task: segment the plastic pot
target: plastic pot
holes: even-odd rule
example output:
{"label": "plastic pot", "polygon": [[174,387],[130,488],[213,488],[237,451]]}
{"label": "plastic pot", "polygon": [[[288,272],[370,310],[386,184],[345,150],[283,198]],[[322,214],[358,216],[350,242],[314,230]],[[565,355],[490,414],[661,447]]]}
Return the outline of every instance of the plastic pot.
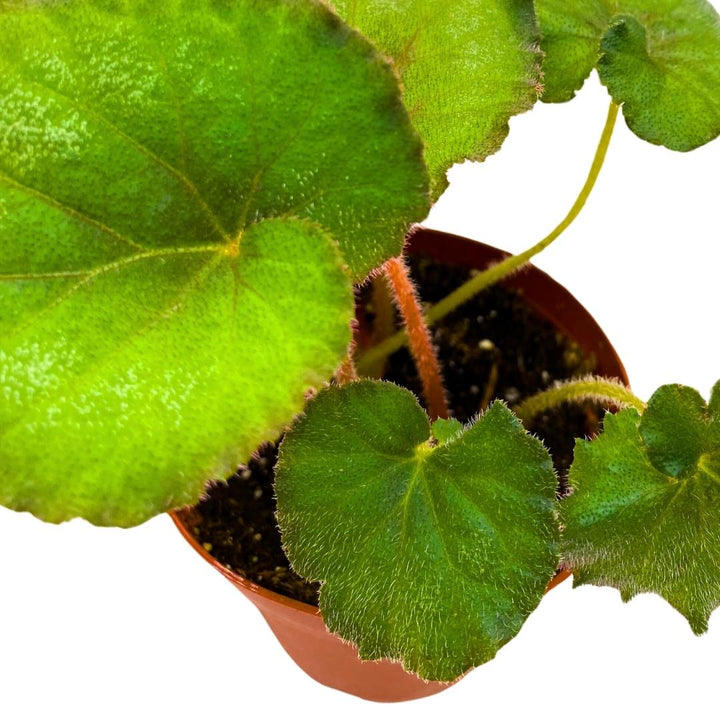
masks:
{"label": "plastic pot", "polygon": [[[173,519],[182,534],[198,553],[237,587],[258,609],[279,641],[299,667],[320,683],[365,699],[386,702],[406,701],[435,694],[447,688],[448,683],[426,682],[402,669],[401,665],[388,661],[369,662],[360,660],[354,647],[328,632],[316,607],[285,597],[253,583],[229,570],[215,560],[199,543],[187,525],[193,508],[172,513]],[[598,374],[628,382],[624,368],[606,336],[591,316],[569,292],[543,272],[532,266],[504,282],[507,286],[522,290],[524,298],[532,308],[580,346],[586,355],[595,355]],[[440,262],[482,269],[507,257],[505,252],[468,239],[419,227],[408,240],[407,252],[428,254]],[[567,578],[569,573],[561,570],[548,585],[548,591]]]}

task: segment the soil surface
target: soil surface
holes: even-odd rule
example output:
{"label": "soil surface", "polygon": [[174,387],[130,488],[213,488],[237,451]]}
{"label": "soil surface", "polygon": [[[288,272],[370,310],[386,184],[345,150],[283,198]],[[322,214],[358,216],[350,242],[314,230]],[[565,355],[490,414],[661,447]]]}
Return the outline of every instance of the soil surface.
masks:
{"label": "soil surface", "polygon": [[[434,341],[439,350],[450,407],[457,420],[466,422],[484,409],[492,399],[500,398],[511,406],[558,380],[593,372],[595,359],[584,356],[577,346],[529,308],[519,292],[496,286],[486,290],[440,322],[432,329]],[[186,518],[199,541],[218,561],[238,574],[271,590],[310,604],[317,604],[318,585],[307,582],[293,572],[283,552],[275,518],[275,503],[272,486],[277,449],[276,444],[266,444],[228,480],[211,486],[205,499],[187,512]],[[598,430],[603,411],[598,405],[588,403],[549,412],[536,418],[528,429],[542,439],[551,452],[559,478],[558,495],[565,495],[567,471],[572,461],[574,438],[588,436]],[[435,303],[467,279],[471,271],[437,264],[430,259],[416,256],[409,262],[423,302]],[[420,394],[420,384],[411,358],[405,349],[390,357],[383,376]],[[371,327],[375,315],[370,288],[366,286],[360,294],[361,323]]]}

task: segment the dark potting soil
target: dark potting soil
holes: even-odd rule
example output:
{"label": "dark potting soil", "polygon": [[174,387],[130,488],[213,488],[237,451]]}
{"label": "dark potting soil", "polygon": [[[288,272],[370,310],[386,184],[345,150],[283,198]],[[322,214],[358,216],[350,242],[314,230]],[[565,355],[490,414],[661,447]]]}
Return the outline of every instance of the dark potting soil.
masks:
{"label": "dark potting soil", "polygon": [[[441,359],[450,408],[457,419],[465,423],[484,409],[493,398],[500,398],[511,406],[558,380],[594,371],[595,358],[583,356],[579,347],[530,309],[519,292],[496,286],[486,290],[440,322],[431,331]],[[276,525],[273,483],[277,444],[266,444],[226,482],[213,484],[201,502],[186,513],[186,519],[201,544],[222,564],[242,576],[271,590],[307,603],[317,604],[318,584],[309,583],[293,572],[282,550],[280,535]],[[536,418],[528,429],[542,439],[551,452],[559,479],[558,493],[562,496],[567,490],[566,477],[572,458],[575,437],[584,437],[597,431],[603,412],[599,406],[588,402],[585,406],[567,407],[546,413]],[[409,262],[423,302],[433,303],[444,297],[468,278],[470,272],[465,268],[440,265],[427,258],[416,256]],[[420,396],[420,384],[412,359],[405,349],[394,354],[387,363],[384,377],[408,388]],[[368,286],[359,293],[364,316],[361,321],[371,326],[374,315],[370,290]]]}

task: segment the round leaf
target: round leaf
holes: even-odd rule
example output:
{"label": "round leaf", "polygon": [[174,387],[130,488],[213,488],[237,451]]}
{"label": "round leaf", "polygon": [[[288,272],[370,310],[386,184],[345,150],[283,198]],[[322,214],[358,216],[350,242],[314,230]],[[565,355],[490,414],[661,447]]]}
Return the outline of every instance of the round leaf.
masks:
{"label": "round leaf", "polygon": [[642,417],[639,430],[653,466],[670,477],[681,477],[689,473],[693,473],[701,456],[712,445],[706,413],[706,405],[700,394],[692,388],[679,385],[667,385],[659,389],[653,395]]}
{"label": "round leaf", "polygon": [[[395,74],[370,45],[315,0],[239,0],[228,2],[174,0],[109,3],[98,0],[73,0],[0,13],[0,188],[78,211],[132,242],[152,247],[225,241],[250,224],[269,217],[300,216],[322,224],[339,243],[356,282],[399,251],[409,225],[424,218],[429,208],[421,145],[402,106]],[[27,201],[21,209],[36,215],[15,219],[26,227],[37,214]],[[4,198],[5,216],[19,210]]]}
{"label": "round leaf", "polygon": [[162,511],[196,501],[209,478],[225,478],[263,441],[271,438],[302,406],[305,392],[331,373],[347,348],[352,300],[350,282],[340,268],[338,253],[325,234],[305,221],[268,220],[246,230],[236,256],[222,246],[165,249],[102,265],[76,278],[26,277],[12,282],[13,304],[2,303],[1,326],[10,330],[0,340],[0,464],[3,468],[0,501],[12,509],[28,511],[55,523],[79,515],[99,525],[135,525]]}
{"label": "round leaf", "polygon": [[536,101],[541,80],[538,32],[531,0],[456,0],[449,2],[434,0],[406,0],[390,3],[385,0],[337,0],[333,4],[342,17],[365,34],[393,60],[402,80],[405,104],[426,145],[426,159],[432,179],[433,196],[437,198],[447,186],[446,172],[452,164],[467,159],[482,160],[499,149],[507,134],[509,117],[530,109]]}
{"label": "round leaf", "polygon": [[720,134],[720,18],[708,0],[584,0],[568,3],[557,0],[536,0],[536,8],[543,37],[542,46],[546,53],[544,101],[561,102],[571,99],[595,66],[615,103],[621,104],[628,126],[642,139],[680,151],[691,150],[708,142]]}
{"label": "round leaf", "polygon": [[393,658],[426,679],[449,681],[489,659],[519,631],[527,616],[535,609],[557,565],[556,481],[549,455],[538,440],[528,435],[503,403],[496,403],[473,425],[436,447],[430,440],[430,421],[410,392],[388,383],[362,381],[340,388],[332,387],[319,394],[283,441],[276,473],[278,516],[286,552],[296,570],[307,578],[321,581],[320,606],[327,627],[357,646],[362,659]]}
{"label": "round leaf", "polygon": [[655,592],[666,599],[687,618],[696,634],[705,632],[711,613],[720,603],[720,418],[709,411],[694,390],[680,386],[665,386],[656,392],[642,417],[634,409],[606,416],[603,433],[592,442],[578,441],[569,478],[574,493],[560,505],[564,523],[563,554],[566,562],[573,570],[576,584],[610,585],[619,589],[625,601],[642,592]]}
{"label": "round leaf", "polygon": [[[0,502],[56,522],[80,515],[98,524],[136,525],[156,513],[197,500],[207,480],[228,475],[261,442],[272,437],[302,408],[306,391],[329,377],[346,352],[353,301],[345,261],[356,279],[399,249],[406,225],[427,212],[426,179],[418,140],[401,105],[395,75],[366,42],[318,3],[285,0],[216,2],[210,0],[114,3],[80,0],[62,3],[3,4],[0,10],[0,465],[3,469]],[[320,223],[338,238],[344,257]]]}
{"label": "round leaf", "polygon": [[646,141],[680,151],[690,151],[709,142],[720,134],[720,17],[705,0],[686,0],[680,3],[668,0],[659,4],[653,0],[652,11],[640,15],[639,20],[631,16],[619,17],[603,39],[601,47],[602,55],[598,65],[600,77],[616,103],[623,105],[623,113],[629,129]]}

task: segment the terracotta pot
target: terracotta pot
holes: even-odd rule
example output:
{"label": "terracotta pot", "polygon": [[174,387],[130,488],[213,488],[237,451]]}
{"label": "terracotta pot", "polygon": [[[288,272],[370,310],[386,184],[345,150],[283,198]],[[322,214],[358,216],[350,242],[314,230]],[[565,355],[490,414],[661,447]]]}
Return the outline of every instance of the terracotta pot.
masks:
{"label": "terracotta pot", "polygon": [[[318,682],[368,700],[392,702],[421,698],[437,693],[448,687],[446,683],[426,682],[403,670],[399,664],[387,661],[367,662],[358,658],[355,648],[327,631],[317,608],[280,595],[246,580],[218,563],[199,543],[187,525],[193,509],[185,509],[172,514],[174,522],[187,540],[212,566],[226,577],[255,604],[286,651],[303,670]],[[506,285],[523,291],[524,298],[534,310],[579,344],[585,353],[596,356],[598,374],[628,382],[624,368],[607,338],[588,312],[561,286],[540,270],[531,267],[507,281]],[[409,237],[407,249],[410,253],[418,252],[430,255],[440,262],[466,265],[481,269],[506,257],[507,253],[464,238],[421,228]],[[548,591],[570,576],[567,571],[559,571],[548,586]]]}

